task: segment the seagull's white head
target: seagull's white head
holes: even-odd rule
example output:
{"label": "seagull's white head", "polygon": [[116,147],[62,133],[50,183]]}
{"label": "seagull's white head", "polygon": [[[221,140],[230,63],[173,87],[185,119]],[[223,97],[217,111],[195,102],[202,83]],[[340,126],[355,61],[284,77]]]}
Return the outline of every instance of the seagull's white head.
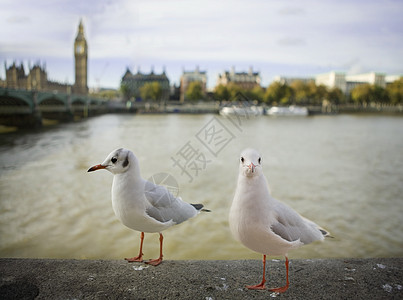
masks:
{"label": "seagull's white head", "polygon": [[248,177],[259,176],[261,175],[262,171],[262,160],[261,156],[256,150],[248,148],[248,149],[243,150],[241,154],[239,164],[240,162],[240,174],[241,174]]}
{"label": "seagull's white head", "polygon": [[121,174],[127,172],[130,168],[135,166],[137,163],[137,159],[132,151],[122,148],[120,148],[111,152],[107,157],[102,164],[96,165],[90,168],[87,172],[97,171],[95,170],[105,169],[109,171],[113,174]]}

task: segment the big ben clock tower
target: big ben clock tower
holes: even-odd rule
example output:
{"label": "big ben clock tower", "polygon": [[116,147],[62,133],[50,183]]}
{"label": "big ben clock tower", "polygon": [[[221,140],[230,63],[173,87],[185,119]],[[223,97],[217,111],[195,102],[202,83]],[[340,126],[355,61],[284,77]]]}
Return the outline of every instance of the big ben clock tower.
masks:
{"label": "big ben clock tower", "polygon": [[73,92],[79,94],[88,94],[87,75],[87,69],[88,49],[86,40],[84,36],[84,28],[81,19],[78,28],[78,33],[74,43],[75,68],[75,82]]}

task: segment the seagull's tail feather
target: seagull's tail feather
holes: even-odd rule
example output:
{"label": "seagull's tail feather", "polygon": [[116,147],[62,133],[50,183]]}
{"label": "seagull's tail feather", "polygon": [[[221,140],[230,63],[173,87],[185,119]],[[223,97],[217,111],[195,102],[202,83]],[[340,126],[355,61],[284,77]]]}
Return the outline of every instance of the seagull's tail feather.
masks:
{"label": "seagull's tail feather", "polygon": [[[315,226],[321,233],[324,239],[325,238],[333,238],[335,237],[331,236],[330,232],[327,230],[319,226],[315,223],[308,219],[302,216],[301,216],[305,221]],[[322,238],[321,240],[323,240]]]}
{"label": "seagull's tail feather", "polygon": [[330,233],[330,232],[320,227],[318,229],[321,231],[322,235],[326,238],[334,238]]}
{"label": "seagull's tail feather", "polygon": [[212,211],[207,209],[202,208],[205,206],[202,204],[191,204],[197,211],[210,212]]}

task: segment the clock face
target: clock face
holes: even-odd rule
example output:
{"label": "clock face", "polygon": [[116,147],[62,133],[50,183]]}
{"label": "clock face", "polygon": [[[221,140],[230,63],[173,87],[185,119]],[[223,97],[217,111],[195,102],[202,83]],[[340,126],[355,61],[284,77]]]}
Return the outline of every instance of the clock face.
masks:
{"label": "clock face", "polygon": [[84,51],[84,47],[81,45],[77,45],[76,48],[76,53],[82,53]]}

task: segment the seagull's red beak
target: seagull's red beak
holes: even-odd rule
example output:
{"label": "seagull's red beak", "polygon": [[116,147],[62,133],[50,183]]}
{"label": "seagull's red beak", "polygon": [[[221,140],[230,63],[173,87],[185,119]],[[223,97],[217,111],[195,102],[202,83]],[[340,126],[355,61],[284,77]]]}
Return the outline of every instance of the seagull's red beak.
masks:
{"label": "seagull's red beak", "polygon": [[252,162],[248,167],[251,171],[253,173],[254,173],[256,165],[255,166]]}
{"label": "seagull's red beak", "polygon": [[99,165],[96,165],[92,167],[87,171],[90,172],[98,170],[107,168],[106,167],[101,165],[102,164],[97,164]]}

